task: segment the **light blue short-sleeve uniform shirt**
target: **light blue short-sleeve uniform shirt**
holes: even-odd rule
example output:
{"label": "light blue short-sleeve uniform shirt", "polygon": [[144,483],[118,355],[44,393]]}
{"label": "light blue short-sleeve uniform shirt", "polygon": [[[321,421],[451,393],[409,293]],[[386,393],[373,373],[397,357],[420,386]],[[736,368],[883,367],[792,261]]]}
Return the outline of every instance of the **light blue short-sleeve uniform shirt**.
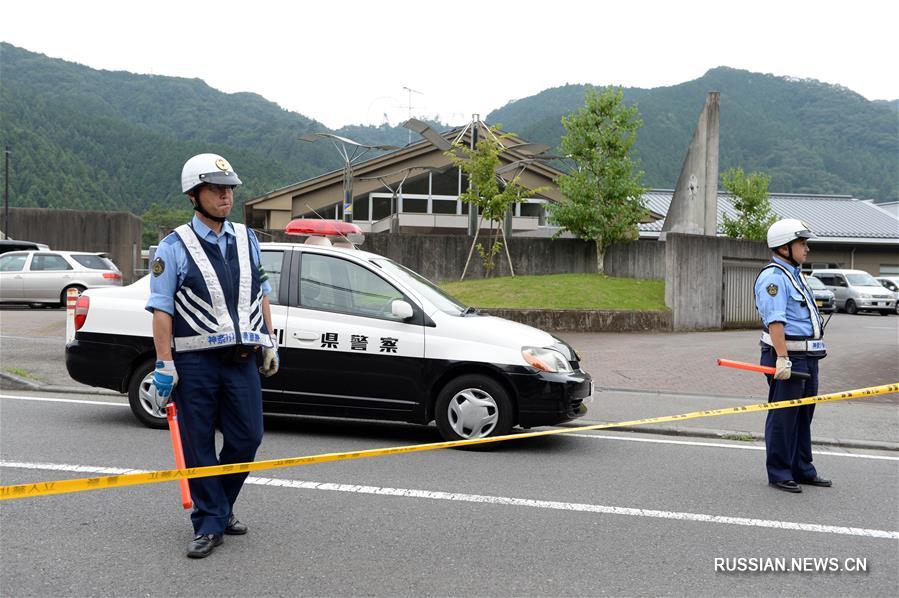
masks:
{"label": "light blue short-sleeve uniform shirt", "polygon": [[[172,233],[163,239],[156,251],[155,258],[162,260],[164,267],[161,273],[150,276],[150,285],[151,295],[145,307],[150,313],[157,309],[174,316],[174,294],[184,280],[188,271],[188,257],[186,249],[176,234]],[[193,229],[199,238],[218,246],[223,256],[226,255],[228,245],[235,243],[235,231],[230,221],[224,221],[221,233],[217,234],[194,215],[191,222]],[[254,267],[260,267],[261,258],[258,240],[252,230],[248,229],[249,233],[251,261]],[[265,279],[260,286],[263,295],[268,296],[272,290],[269,282]]]}
{"label": "light blue short-sleeve uniform shirt", "polygon": [[762,271],[756,281],[754,291],[757,309],[766,329],[772,322],[780,322],[784,324],[784,332],[787,337],[811,338],[814,333],[811,317],[820,317],[816,307],[814,315],[810,312],[804,293],[808,295],[811,305],[815,305],[814,296],[801,274],[801,267],[792,265],[776,256],[772,260],[789,270],[802,288],[802,293],[796,289],[783,271],[775,267],[768,268]]}

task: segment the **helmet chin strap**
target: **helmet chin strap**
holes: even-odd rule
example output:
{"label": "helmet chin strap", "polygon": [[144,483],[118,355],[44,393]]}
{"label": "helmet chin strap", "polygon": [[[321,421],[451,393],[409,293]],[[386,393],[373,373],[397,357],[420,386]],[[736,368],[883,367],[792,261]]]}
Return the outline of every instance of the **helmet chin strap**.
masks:
{"label": "helmet chin strap", "polygon": [[189,195],[190,198],[193,205],[194,210],[215,222],[224,223],[226,219],[225,217],[214,216],[207,211],[202,205],[199,199],[199,194],[197,191],[196,195]]}
{"label": "helmet chin strap", "polygon": [[780,247],[778,248],[777,255],[782,258],[786,260],[795,267],[799,267],[799,263],[793,256],[793,248],[792,250],[793,241],[781,247],[787,247],[787,256],[782,255],[779,251]]}

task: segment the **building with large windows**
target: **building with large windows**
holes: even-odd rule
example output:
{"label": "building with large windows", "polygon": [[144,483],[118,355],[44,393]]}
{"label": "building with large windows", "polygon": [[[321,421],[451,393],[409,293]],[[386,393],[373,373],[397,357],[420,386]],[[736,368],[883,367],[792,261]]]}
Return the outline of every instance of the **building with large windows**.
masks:
{"label": "building with large windows", "polygon": [[[454,166],[444,152],[422,138],[398,150],[375,157],[355,165],[353,171],[354,222],[366,233],[467,234],[470,226],[468,206],[458,198],[468,185],[467,176]],[[876,275],[894,275],[899,272],[899,219],[878,204],[838,195],[810,195],[770,193],[772,211],[780,218],[798,218],[808,223],[818,236],[812,243],[810,263],[817,267],[860,268]],[[291,219],[302,217],[342,218],[343,173],[340,169],[282,188],[245,203],[245,222],[256,229],[282,230]],[[525,237],[550,237],[559,231],[546,220],[546,204],[565,200],[554,181],[562,172],[547,161],[536,159],[524,150],[528,143],[512,135],[503,141],[508,149],[500,155],[505,164],[519,163],[504,174],[507,179],[517,174],[525,187],[538,190],[535,196],[516,204],[507,223],[513,235]],[[673,196],[673,190],[652,189],[643,196],[648,215],[640,227],[640,239],[646,241],[658,239]],[[718,191],[718,234],[723,235],[723,216],[736,217],[730,195]],[[470,143],[470,128],[460,127],[440,134],[448,142]],[[488,134],[483,123],[479,123],[481,135]]]}

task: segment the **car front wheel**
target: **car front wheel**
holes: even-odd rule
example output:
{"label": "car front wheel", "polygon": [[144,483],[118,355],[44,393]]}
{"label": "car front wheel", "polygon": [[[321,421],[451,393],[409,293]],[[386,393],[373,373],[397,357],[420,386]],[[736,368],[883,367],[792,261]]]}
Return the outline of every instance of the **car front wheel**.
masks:
{"label": "car front wheel", "polygon": [[[443,388],[438,396],[435,408],[435,418],[438,430],[445,440],[450,441],[481,438],[508,434],[512,428],[514,419],[512,404],[507,392],[498,382],[487,376],[475,374],[461,376],[452,380]],[[476,445],[470,448],[494,448],[492,444]]]}
{"label": "car front wheel", "polygon": [[857,313],[858,309],[854,301],[850,299],[846,302],[845,306],[845,310],[847,314],[853,315]]}
{"label": "car front wheel", "polygon": [[155,359],[150,359],[143,362],[134,370],[129,385],[129,402],[132,412],[143,425],[156,429],[167,429],[166,413],[157,409],[151,394],[152,380],[155,367]]}

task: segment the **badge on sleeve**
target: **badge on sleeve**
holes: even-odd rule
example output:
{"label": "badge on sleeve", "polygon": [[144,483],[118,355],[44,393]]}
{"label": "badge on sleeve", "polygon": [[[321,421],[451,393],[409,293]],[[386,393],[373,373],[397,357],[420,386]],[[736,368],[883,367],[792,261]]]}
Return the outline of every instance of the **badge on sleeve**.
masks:
{"label": "badge on sleeve", "polygon": [[767,286],[767,291],[770,296],[776,296],[778,292],[778,287],[776,284],[772,283]]}
{"label": "badge on sleeve", "polygon": [[157,277],[163,273],[165,268],[165,263],[161,258],[157,257],[152,264],[152,271],[153,275]]}

